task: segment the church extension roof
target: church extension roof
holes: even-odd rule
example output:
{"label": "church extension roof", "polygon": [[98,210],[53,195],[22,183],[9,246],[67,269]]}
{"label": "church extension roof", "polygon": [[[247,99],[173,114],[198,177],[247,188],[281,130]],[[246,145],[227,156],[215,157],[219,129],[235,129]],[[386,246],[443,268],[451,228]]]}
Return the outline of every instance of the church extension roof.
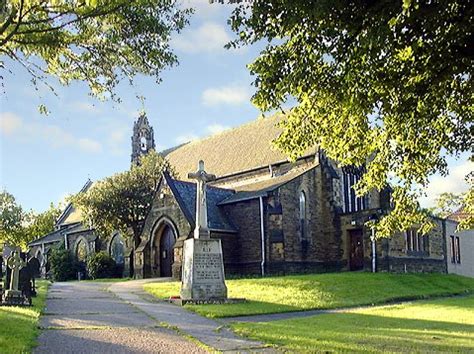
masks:
{"label": "church extension roof", "polygon": [[[162,152],[178,174],[178,179],[187,180],[187,174],[195,170],[199,160],[203,160],[206,165],[206,170],[220,177],[261,167],[287,160],[287,156],[272,146],[272,141],[280,135],[281,129],[275,125],[282,120],[283,115],[276,115],[271,117],[258,119],[251,122],[206,138],[190,142],[179,147]],[[315,148],[309,150],[303,155],[308,155],[315,152]]]}
{"label": "church extension roof", "polygon": [[[207,186],[207,191],[206,195],[207,199],[208,226],[210,230],[217,231],[236,232],[236,229],[227,218],[223,212],[218,208],[218,203],[230,196],[234,193],[234,191],[210,186]],[[164,177],[169,187],[170,187],[187,219],[193,224],[195,223],[196,203],[196,183],[176,180],[172,178],[166,173],[164,173]]]}
{"label": "church extension roof", "polygon": [[76,231],[83,226],[80,222],[76,222],[68,225],[60,229],[56,230],[37,239],[29,243],[28,246],[32,246],[44,244],[57,242],[62,240],[65,234],[75,231]]}
{"label": "church extension roof", "polygon": [[312,165],[305,168],[292,170],[282,175],[278,176],[265,180],[256,182],[252,184],[247,184],[240,187],[235,187],[236,193],[230,196],[219,203],[219,205],[231,204],[234,203],[253,199],[265,196],[270,192],[276,189],[300,176],[315,167],[315,165]]}

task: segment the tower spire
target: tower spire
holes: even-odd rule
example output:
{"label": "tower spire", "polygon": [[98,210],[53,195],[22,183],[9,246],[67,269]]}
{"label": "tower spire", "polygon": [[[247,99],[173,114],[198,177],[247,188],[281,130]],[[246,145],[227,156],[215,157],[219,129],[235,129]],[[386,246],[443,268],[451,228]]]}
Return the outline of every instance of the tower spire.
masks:
{"label": "tower spire", "polygon": [[146,154],[150,150],[155,148],[154,135],[153,129],[150,125],[145,112],[141,111],[139,114],[138,118],[134,123],[133,130],[133,134],[131,139],[132,143],[132,149],[131,160],[132,164],[138,164],[141,156]]}

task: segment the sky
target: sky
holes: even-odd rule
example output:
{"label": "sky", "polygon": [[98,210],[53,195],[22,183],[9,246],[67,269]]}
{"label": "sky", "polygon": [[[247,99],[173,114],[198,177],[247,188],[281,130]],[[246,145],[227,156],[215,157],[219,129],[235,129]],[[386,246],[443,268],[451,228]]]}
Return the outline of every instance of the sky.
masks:
{"label": "sky", "polygon": [[[171,44],[178,56],[179,64],[162,72],[162,81],[159,85],[150,77],[137,76],[135,88],[122,83],[117,91],[122,100],[120,104],[109,101],[101,102],[89,96],[87,86],[83,83],[75,83],[67,87],[56,85],[57,97],[45,88],[35,91],[25,70],[11,61],[5,61],[6,68],[12,72],[3,76],[4,91],[0,97],[0,188],[12,193],[23,207],[39,212],[47,209],[51,202],[58,203],[68,195],[79,191],[88,179],[98,180],[129,168],[130,162],[132,126],[140,110],[144,109],[154,130],[157,151],[237,126],[257,118],[260,113],[249,101],[254,89],[251,85],[253,80],[246,67],[258,54],[262,48],[262,44],[236,50],[227,50],[222,47],[235,36],[226,24],[231,8],[217,4],[209,4],[207,0],[182,0],[185,5],[196,7],[196,12],[191,18],[191,24],[182,33],[174,35]],[[422,203],[425,207],[431,205],[438,194],[444,192],[461,192],[468,189],[462,178],[473,169],[472,163],[467,162],[467,155],[458,160],[450,159],[450,173],[449,177],[434,176]],[[37,107],[43,102],[51,112],[48,116],[41,115]],[[137,98],[138,94],[146,97],[143,103]]]}

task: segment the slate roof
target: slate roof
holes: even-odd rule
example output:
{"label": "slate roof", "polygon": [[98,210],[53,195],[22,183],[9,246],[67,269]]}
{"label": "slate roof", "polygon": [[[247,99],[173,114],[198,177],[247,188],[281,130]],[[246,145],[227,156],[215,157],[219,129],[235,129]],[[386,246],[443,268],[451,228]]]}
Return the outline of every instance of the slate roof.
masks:
{"label": "slate roof", "polygon": [[[236,229],[219,208],[218,203],[235,193],[233,190],[218,188],[210,186],[207,186],[207,206],[209,229],[215,231],[236,232]],[[196,203],[196,183],[172,179],[166,172],[164,176],[169,187],[170,187],[187,219],[193,224],[195,223]]]}
{"label": "slate roof", "polygon": [[78,223],[71,224],[61,229],[57,230],[56,230],[37,239],[29,243],[28,246],[32,247],[30,246],[40,245],[44,243],[52,243],[60,241],[63,239],[65,234],[75,231],[79,230],[82,226],[81,222],[76,222]]}
{"label": "slate roof", "polygon": [[[179,147],[167,150],[162,153],[174,168],[180,180],[188,180],[187,176],[189,172],[195,171],[199,160],[204,160],[206,171],[220,177],[261,167],[280,162],[287,161],[287,156],[272,146],[272,142],[280,133],[282,129],[275,125],[282,120],[283,115],[274,115],[273,117],[261,118],[240,126],[200,140],[190,142]],[[315,153],[316,149],[312,147],[304,155]]]}
{"label": "slate roof", "polygon": [[464,207],[462,207],[455,212],[451,214],[446,218],[457,222],[460,222],[466,219],[472,215],[466,211]]}
{"label": "slate roof", "polygon": [[314,168],[317,165],[313,165],[304,168],[292,170],[285,174],[267,179],[268,180],[258,181],[254,183],[241,186],[235,188],[236,193],[221,201],[219,205],[231,204],[234,203],[258,198],[262,196],[266,196],[268,193],[297,178],[308,171]]}

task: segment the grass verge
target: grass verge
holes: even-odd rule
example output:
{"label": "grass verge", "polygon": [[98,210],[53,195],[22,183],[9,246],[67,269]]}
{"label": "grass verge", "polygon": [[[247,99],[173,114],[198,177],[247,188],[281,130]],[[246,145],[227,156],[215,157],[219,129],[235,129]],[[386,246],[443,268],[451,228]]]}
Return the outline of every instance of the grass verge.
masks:
{"label": "grass verge", "polygon": [[[437,274],[347,273],[314,274],[247,279],[237,279],[225,281],[228,287],[229,297],[245,298],[249,301],[244,303],[215,305],[187,305],[186,308],[208,317],[226,317],[308,310],[313,309],[325,309],[387,303],[396,301],[409,300],[469,293],[474,292],[474,279],[455,275]],[[170,282],[166,283],[150,283],[143,285],[146,291],[159,298],[165,299],[179,294],[180,282]]]}
{"label": "grass verge", "polygon": [[241,335],[273,345],[290,352],[326,352],[435,352],[469,352],[474,351],[474,315],[474,296],[468,297],[418,301],[406,304],[359,310],[351,310],[343,313],[325,314],[309,317],[296,319],[275,321],[264,323],[231,323],[232,329]]}
{"label": "grass verge", "polygon": [[47,281],[38,280],[36,283],[38,296],[33,299],[33,306],[29,307],[16,307],[4,306],[0,307],[0,353],[22,353],[31,352],[32,348],[36,345],[36,339],[39,333],[38,325],[39,317],[44,307],[48,287],[50,283]]}

